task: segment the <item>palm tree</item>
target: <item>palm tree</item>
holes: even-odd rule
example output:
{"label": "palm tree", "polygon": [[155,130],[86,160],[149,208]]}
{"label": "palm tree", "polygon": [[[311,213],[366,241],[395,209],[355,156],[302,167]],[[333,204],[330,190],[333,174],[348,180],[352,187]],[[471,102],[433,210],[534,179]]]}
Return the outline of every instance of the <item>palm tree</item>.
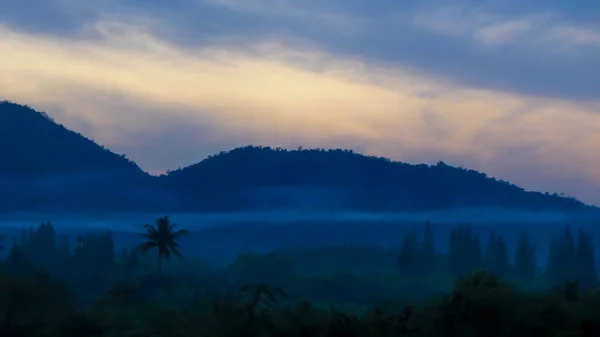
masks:
{"label": "palm tree", "polygon": [[148,240],[139,246],[142,252],[146,252],[152,249],[157,249],[158,255],[158,272],[162,273],[162,258],[169,259],[172,254],[180,258],[183,258],[178,249],[179,244],[177,242],[178,239],[185,235],[189,234],[189,230],[183,229],[175,231],[176,224],[171,222],[167,215],[163,217],[158,218],[155,225],[144,225],[145,232],[142,235]]}

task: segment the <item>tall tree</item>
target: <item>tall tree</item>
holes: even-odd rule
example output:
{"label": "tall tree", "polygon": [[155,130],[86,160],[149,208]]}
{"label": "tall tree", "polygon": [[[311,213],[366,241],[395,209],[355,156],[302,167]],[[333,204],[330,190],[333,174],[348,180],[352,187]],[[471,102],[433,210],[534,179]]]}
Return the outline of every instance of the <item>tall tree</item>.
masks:
{"label": "tall tree", "polygon": [[550,247],[550,252],[546,274],[550,281],[555,284],[561,284],[568,280],[569,282],[577,279],[577,255],[575,241],[570,228],[571,227],[566,226],[561,236],[553,236]]}
{"label": "tall tree", "polygon": [[419,252],[419,246],[417,236],[413,227],[405,236],[401,247],[399,256],[397,262],[398,269],[405,274],[413,274],[417,271],[419,260],[418,262]]}
{"label": "tall tree", "polygon": [[563,279],[561,264],[561,255],[559,238],[555,235],[553,235],[550,242],[549,247],[549,251],[548,260],[546,266],[545,277],[551,281],[555,285],[562,283]]}
{"label": "tall tree", "polygon": [[564,264],[565,274],[571,277],[571,278],[575,277],[577,262],[577,257],[576,244],[575,239],[570,227],[566,226],[563,233],[562,251],[564,258]]}
{"label": "tall tree", "polygon": [[496,275],[500,277],[504,277],[507,275],[509,268],[509,260],[508,251],[505,240],[501,235],[496,235],[495,233],[491,233],[486,249],[484,261],[485,261],[485,267],[490,271]]}
{"label": "tall tree", "polygon": [[514,266],[516,275],[523,280],[527,280],[531,279],[534,275],[536,270],[536,248],[531,242],[529,236],[526,232],[523,232],[520,237],[518,243],[516,252],[514,260],[515,264]]}
{"label": "tall tree", "polygon": [[419,269],[421,273],[425,274],[430,272],[435,269],[438,265],[438,253],[435,248],[434,240],[434,236],[433,229],[431,223],[427,220],[425,227],[423,235],[423,239],[420,246],[419,255]]}
{"label": "tall tree", "polygon": [[576,251],[577,251],[577,280],[582,289],[589,289],[594,287],[597,285],[598,281],[595,265],[594,248],[593,241],[589,233],[584,232],[580,228],[578,235],[578,239]]}
{"label": "tall tree", "polygon": [[171,222],[167,215],[156,220],[155,225],[146,224],[144,227],[145,232],[143,234],[147,241],[141,244],[139,247],[144,253],[152,249],[156,249],[158,254],[158,272],[162,273],[162,259],[169,259],[172,254],[182,259],[182,256],[178,249],[179,245],[177,241],[179,239],[183,236],[189,234],[189,231],[185,229],[175,230],[176,224]]}
{"label": "tall tree", "polygon": [[472,233],[469,226],[469,234],[471,239],[469,242],[469,254],[470,270],[481,268],[483,265],[483,261],[482,244],[479,235]]}
{"label": "tall tree", "polygon": [[479,237],[474,234],[470,225],[461,225],[453,228],[450,237],[448,257],[448,266],[451,272],[456,275],[464,275],[470,271],[481,267],[482,256],[481,249],[481,243]]}
{"label": "tall tree", "polygon": [[431,225],[430,221],[427,221],[425,225],[423,237],[423,240],[421,244],[421,248],[423,252],[435,253],[434,237],[432,225]]}
{"label": "tall tree", "polygon": [[54,273],[56,272],[55,268],[56,268],[58,256],[56,234],[53,225],[48,221],[41,223],[37,228],[34,233],[29,239],[30,240],[28,249],[29,249],[30,258],[41,268]]}
{"label": "tall tree", "polygon": [[487,270],[492,271],[494,263],[495,263],[496,256],[496,236],[495,232],[492,231],[488,240],[488,242],[486,246],[483,258],[484,260],[484,266]]}
{"label": "tall tree", "polygon": [[130,275],[140,264],[138,253],[138,249],[131,249],[123,248],[120,254],[119,258],[124,270],[125,281],[128,280]]}
{"label": "tall tree", "polygon": [[73,257],[68,236],[60,236],[58,243],[57,250],[59,258],[58,265],[59,271],[59,275],[65,275],[72,274],[73,270],[72,269],[72,263]]}

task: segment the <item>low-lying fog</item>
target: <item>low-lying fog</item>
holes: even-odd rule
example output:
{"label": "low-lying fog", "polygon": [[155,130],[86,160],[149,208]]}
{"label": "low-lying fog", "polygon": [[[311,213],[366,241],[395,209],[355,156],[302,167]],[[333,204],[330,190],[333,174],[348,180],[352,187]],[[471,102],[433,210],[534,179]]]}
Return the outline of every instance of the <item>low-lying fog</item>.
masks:
{"label": "low-lying fog", "polygon": [[188,213],[173,214],[153,213],[91,214],[83,215],[16,213],[0,215],[0,227],[28,227],[37,224],[42,221],[51,221],[57,230],[104,229],[120,231],[131,231],[138,232],[143,224],[148,223],[161,216],[167,215],[180,226],[193,231],[242,223],[259,223],[282,224],[293,222],[333,222],[337,223],[354,222],[413,222],[417,223],[428,221],[437,224],[468,223],[475,225],[490,225],[506,223],[555,223],[590,221],[600,218],[578,213],[512,211],[497,209],[454,209],[421,213],[372,213],[350,212],[319,212],[298,210],[253,212],[192,214]]}
{"label": "low-lying fog", "polygon": [[[212,214],[167,214],[181,228],[187,228],[193,233],[181,240],[182,252],[189,255],[202,257],[215,263],[228,263],[241,252],[266,252],[287,247],[308,246],[316,247],[331,245],[373,245],[391,249],[398,248],[407,230],[413,227],[420,233],[427,219],[433,224],[436,244],[442,252],[447,248],[448,238],[452,224],[463,223],[471,224],[484,243],[491,231],[504,235],[510,248],[514,248],[516,241],[523,230],[528,231],[534,243],[538,245],[538,259],[544,260],[551,235],[569,225],[574,229],[583,228],[599,238],[600,232],[595,224],[600,223],[600,217],[580,213],[576,214],[546,212],[542,213],[493,209],[456,209],[452,210],[423,213],[369,213],[347,212],[312,212],[295,210],[283,211]],[[61,235],[68,235],[73,239],[78,235],[91,231],[108,230],[112,232],[117,248],[137,244],[142,240],[140,233],[144,224],[153,224],[155,219],[166,214],[135,213],[100,215],[37,214],[21,213],[0,216],[0,233],[5,234],[5,244],[9,246],[13,236],[17,236],[21,228],[36,227],[41,221],[50,221]]]}

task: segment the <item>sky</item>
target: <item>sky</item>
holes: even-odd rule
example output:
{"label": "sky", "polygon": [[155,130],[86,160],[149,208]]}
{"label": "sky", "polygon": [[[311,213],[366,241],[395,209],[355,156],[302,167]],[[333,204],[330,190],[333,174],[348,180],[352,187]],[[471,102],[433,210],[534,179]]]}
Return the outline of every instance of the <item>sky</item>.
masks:
{"label": "sky", "polygon": [[64,0],[3,0],[0,6],[0,97],[44,111],[58,122],[137,162],[146,172],[157,173],[186,166],[218,152],[249,144],[287,147],[351,148],[358,152],[407,162],[433,164],[439,161],[481,171],[531,190],[562,193],[600,206],[600,3],[596,0],[565,1],[561,0],[418,0],[108,0],[86,1]]}

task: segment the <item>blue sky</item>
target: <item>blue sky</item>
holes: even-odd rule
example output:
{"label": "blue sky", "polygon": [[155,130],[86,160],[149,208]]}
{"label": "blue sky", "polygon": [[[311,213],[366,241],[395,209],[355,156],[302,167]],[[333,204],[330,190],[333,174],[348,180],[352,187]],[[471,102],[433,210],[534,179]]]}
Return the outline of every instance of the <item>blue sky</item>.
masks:
{"label": "blue sky", "polygon": [[476,169],[534,190],[561,192],[600,205],[600,3],[595,0],[561,1],[555,0],[505,1],[211,0],[139,1],[5,0],[0,7],[1,97],[44,110],[60,122],[135,160],[147,171],[158,172],[197,162],[209,154],[249,143],[289,147],[343,147],[413,163],[441,161]]}

